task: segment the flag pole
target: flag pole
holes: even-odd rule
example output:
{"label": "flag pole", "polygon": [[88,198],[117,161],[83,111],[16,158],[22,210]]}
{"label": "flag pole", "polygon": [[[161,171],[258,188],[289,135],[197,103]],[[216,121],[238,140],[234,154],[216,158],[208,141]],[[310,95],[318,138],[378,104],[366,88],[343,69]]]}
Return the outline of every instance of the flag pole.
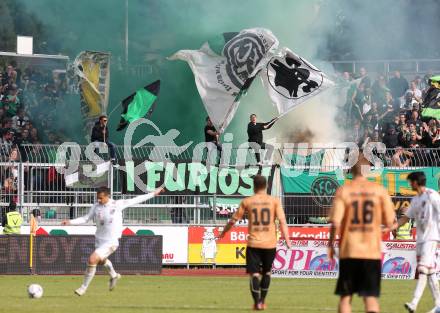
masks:
{"label": "flag pole", "polygon": [[33,243],[36,232],[38,226],[37,221],[34,216],[34,214],[33,212],[31,216],[30,227],[30,243],[29,248],[30,246],[29,257],[29,264],[30,274],[34,273],[33,272]]}
{"label": "flag pole", "polygon": [[33,270],[33,235],[31,231],[30,236],[30,248],[29,257],[30,255],[29,260],[29,266],[30,274],[32,274]]}
{"label": "flag pole", "polygon": [[119,106],[123,103],[119,102],[119,104],[115,106],[113,110],[109,113],[107,117],[108,117],[109,120],[110,118],[110,117],[114,112],[118,107],[119,109]]}
{"label": "flag pole", "polygon": [[278,120],[286,115],[291,112],[295,110],[298,106],[296,106],[290,110],[288,110],[284,112],[283,112],[276,117],[274,121],[274,122],[278,121]]}
{"label": "flag pole", "polygon": [[128,61],[129,45],[128,38],[129,34],[128,23],[128,9],[129,3],[128,5],[128,0],[126,0],[125,3],[125,31],[124,46],[125,62],[125,66],[128,66]]}

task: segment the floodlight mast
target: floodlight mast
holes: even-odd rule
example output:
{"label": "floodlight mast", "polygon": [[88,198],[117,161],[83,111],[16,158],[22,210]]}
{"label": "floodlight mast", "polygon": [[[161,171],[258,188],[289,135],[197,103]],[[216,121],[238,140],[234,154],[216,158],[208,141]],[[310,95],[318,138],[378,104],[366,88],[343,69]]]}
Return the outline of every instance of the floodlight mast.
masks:
{"label": "floodlight mast", "polygon": [[128,63],[128,26],[128,0],[125,0],[125,43],[124,41],[125,47],[125,64],[127,67]]}

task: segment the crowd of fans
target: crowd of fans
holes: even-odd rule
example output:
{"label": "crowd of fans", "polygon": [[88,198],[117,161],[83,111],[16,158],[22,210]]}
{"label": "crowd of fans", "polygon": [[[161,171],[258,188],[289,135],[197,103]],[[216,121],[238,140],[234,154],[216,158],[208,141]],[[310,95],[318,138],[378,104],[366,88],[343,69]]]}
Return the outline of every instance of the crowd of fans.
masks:
{"label": "crowd of fans", "polygon": [[[420,164],[415,164],[416,160],[423,160],[416,155],[427,152],[416,148],[440,148],[440,120],[433,118],[421,118],[422,110],[430,103],[433,89],[430,80],[434,73],[428,72],[424,77],[416,76],[409,82],[399,71],[395,71],[389,78],[384,75],[378,75],[374,81],[364,68],[360,68],[359,75],[355,77],[346,71],[339,77],[341,85],[347,85],[347,101],[342,109],[345,114],[346,128],[350,129],[348,141],[356,142],[362,148],[369,142],[383,142],[388,149],[393,149],[393,154],[388,161],[392,165],[401,167]],[[428,151],[430,160],[435,157],[436,152]]]}
{"label": "crowd of fans", "polygon": [[[421,110],[427,105],[426,99],[429,95],[430,85],[429,78],[433,76],[432,72],[427,73],[424,77],[416,76],[409,82],[398,70],[388,76],[384,75],[379,75],[374,79],[368,74],[365,68],[360,68],[358,75],[342,72],[339,78],[340,85],[347,86],[347,100],[343,108],[344,123],[350,131],[349,141],[355,142],[361,147],[367,143],[381,141],[389,148],[393,148],[403,155],[407,155],[406,151],[399,148],[416,148],[420,147],[435,148],[440,148],[440,121],[433,118],[421,119]],[[57,109],[63,101],[63,96],[70,91],[64,73],[53,71],[43,67],[29,67],[19,68],[13,60],[12,62],[5,63],[4,68],[0,67],[0,142],[2,159],[8,159],[12,147],[19,147],[23,144],[34,144],[47,143],[58,144],[67,140],[61,129],[54,127]],[[20,153],[21,157],[27,154]]]}
{"label": "crowd of fans", "polygon": [[2,145],[3,155],[14,146],[20,147],[23,144],[55,143],[61,142],[65,139],[59,129],[56,129],[54,121],[56,117],[56,111],[63,99],[63,95],[67,92],[67,83],[65,77],[65,73],[60,73],[48,69],[29,66],[23,69],[17,67],[16,63],[12,61],[7,64],[3,70],[0,66],[0,129],[1,137],[0,142]]}
{"label": "crowd of fans", "polygon": [[[0,67],[0,160],[10,165],[3,166],[0,175],[2,194],[8,196],[7,202],[17,191],[17,185],[18,169],[17,162],[26,160],[30,154],[25,151],[25,144],[31,144],[38,145],[33,150],[41,149],[41,144],[60,144],[67,139],[55,124],[56,112],[63,100],[63,96],[67,91],[67,86],[65,74],[43,68],[29,66],[25,68],[19,68],[13,60]],[[35,173],[33,180],[25,179],[25,185],[35,184],[42,179],[50,183],[50,170],[43,173]],[[28,172],[24,173],[27,177]]]}

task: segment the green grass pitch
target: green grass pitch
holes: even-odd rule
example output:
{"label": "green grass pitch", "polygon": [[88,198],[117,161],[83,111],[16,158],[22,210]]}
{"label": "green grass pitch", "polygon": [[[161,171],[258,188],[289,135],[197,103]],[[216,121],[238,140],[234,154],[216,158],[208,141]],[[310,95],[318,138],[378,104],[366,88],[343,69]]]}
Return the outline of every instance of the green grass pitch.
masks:
{"label": "green grass pitch", "polygon": [[[96,276],[86,295],[82,297],[75,296],[72,291],[82,283],[82,277],[78,276],[0,276],[0,312],[41,313],[55,312],[60,313],[70,313],[159,312],[213,312],[218,313],[249,312],[252,305],[247,277],[181,277],[159,276],[123,276],[115,290],[110,293],[107,288],[108,276]],[[337,297],[333,295],[335,280],[301,279],[273,279],[267,300],[269,308],[264,312],[336,312]],[[403,303],[411,298],[416,281],[383,281],[381,302],[382,312],[395,313],[404,311]],[[26,286],[31,283],[38,283],[44,287],[44,295],[42,299],[28,299]],[[427,287],[417,312],[426,312],[433,308],[433,302]],[[356,296],[353,302],[353,312],[363,312],[361,299]]]}

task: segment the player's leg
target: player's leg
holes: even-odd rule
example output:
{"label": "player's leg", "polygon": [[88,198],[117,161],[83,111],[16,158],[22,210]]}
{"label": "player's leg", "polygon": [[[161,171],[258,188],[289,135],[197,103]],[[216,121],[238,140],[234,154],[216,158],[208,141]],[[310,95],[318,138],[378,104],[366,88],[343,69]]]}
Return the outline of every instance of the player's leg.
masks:
{"label": "player's leg", "polygon": [[433,268],[428,275],[427,279],[428,281],[428,285],[430,289],[432,296],[434,300],[435,305],[435,309],[434,311],[440,312],[440,296],[439,283],[435,272]]}
{"label": "player's leg", "polygon": [[254,303],[254,309],[259,309],[259,305],[261,293],[260,286],[261,277],[260,273],[252,273],[250,276],[250,289],[251,295],[253,299]]}
{"label": "player's leg", "polygon": [[261,273],[260,265],[261,261],[260,255],[258,249],[247,247],[246,250],[246,262],[247,272],[250,278],[250,290],[252,298],[254,302],[254,309],[259,310],[258,304],[259,305],[261,293],[260,289]]}
{"label": "player's leg", "polygon": [[363,297],[364,303],[365,313],[379,313],[380,308],[379,305],[380,288],[380,284],[382,277],[382,265],[380,260],[357,260],[358,265],[356,269],[359,273],[357,279],[355,289],[359,295]]}
{"label": "player's leg", "polygon": [[378,298],[376,297],[364,297],[364,302],[365,312],[368,313],[379,313],[380,310]]}
{"label": "player's leg", "polygon": [[263,273],[260,284],[260,302],[263,306],[265,309],[265,299],[269,290],[270,283],[271,279],[271,273],[270,271],[268,272],[263,272]]}
{"label": "player's leg", "polygon": [[361,275],[358,284],[358,291],[359,295],[363,297],[364,303],[365,312],[370,313],[379,313],[380,309],[379,302],[381,279],[381,260],[362,260],[360,271],[364,275]]}
{"label": "player's leg", "polygon": [[405,303],[405,307],[407,311],[411,313],[416,311],[417,306],[422,296],[427,283],[427,277],[428,269],[424,266],[418,266],[417,268],[418,278],[412,301],[408,303]]}
{"label": "player's leg", "polygon": [[115,277],[117,275],[116,271],[115,271],[112,263],[109,259],[105,259],[101,264],[103,265],[110,277]]}
{"label": "player's leg", "polygon": [[351,313],[351,305],[352,295],[354,292],[355,278],[358,273],[354,273],[355,269],[352,259],[341,259],[339,266],[339,274],[336,286],[335,294],[340,296],[338,307],[338,313]]}
{"label": "player's leg", "polygon": [[351,313],[351,307],[352,297],[351,295],[347,295],[345,296],[341,296],[340,299],[338,306],[338,313]]}
{"label": "player's leg", "polygon": [[112,262],[107,258],[116,251],[118,247],[113,245],[105,245],[101,247],[100,247],[95,251],[100,257],[100,264],[103,265],[110,277],[109,284],[109,290],[112,291],[116,286],[117,282],[121,277],[121,275],[115,271]]}
{"label": "player's leg", "polygon": [[417,306],[422,296],[427,283],[427,276],[429,272],[428,266],[425,265],[430,262],[425,254],[426,247],[425,243],[421,244],[417,244],[416,248],[417,252],[417,262],[418,260],[417,272],[418,278],[412,301],[404,305],[407,310],[411,313],[416,311]]}
{"label": "player's leg", "polygon": [[276,249],[263,249],[262,252],[263,253],[262,258],[262,276],[260,284],[260,304],[264,310],[266,308],[265,301],[265,299],[269,290],[270,283],[271,279],[271,274],[272,266],[276,253]]}
{"label": "player's leg", "polygon": [[425,244],[425,251],[426,255],[423,259],[423,264],[429,264],[429,267],[427,267],[427,280],[429,288],[435,304],[434,312],[436,309],[440,309],[440,295],[439,284],[436,275],[435,267],[436,267],[435,261],[436,257],[437,244],[436,240]]}
{"label": "player's leg", "polygon": [[95,252],[93,252],[89,257],[87,266],[86,271],[84,275],[83,283],[79,288],[75,290],[75,293],[80,296],[84,295],[89,285],[95,276],[96,270],[97,265],[101,262],[100,256]]}

